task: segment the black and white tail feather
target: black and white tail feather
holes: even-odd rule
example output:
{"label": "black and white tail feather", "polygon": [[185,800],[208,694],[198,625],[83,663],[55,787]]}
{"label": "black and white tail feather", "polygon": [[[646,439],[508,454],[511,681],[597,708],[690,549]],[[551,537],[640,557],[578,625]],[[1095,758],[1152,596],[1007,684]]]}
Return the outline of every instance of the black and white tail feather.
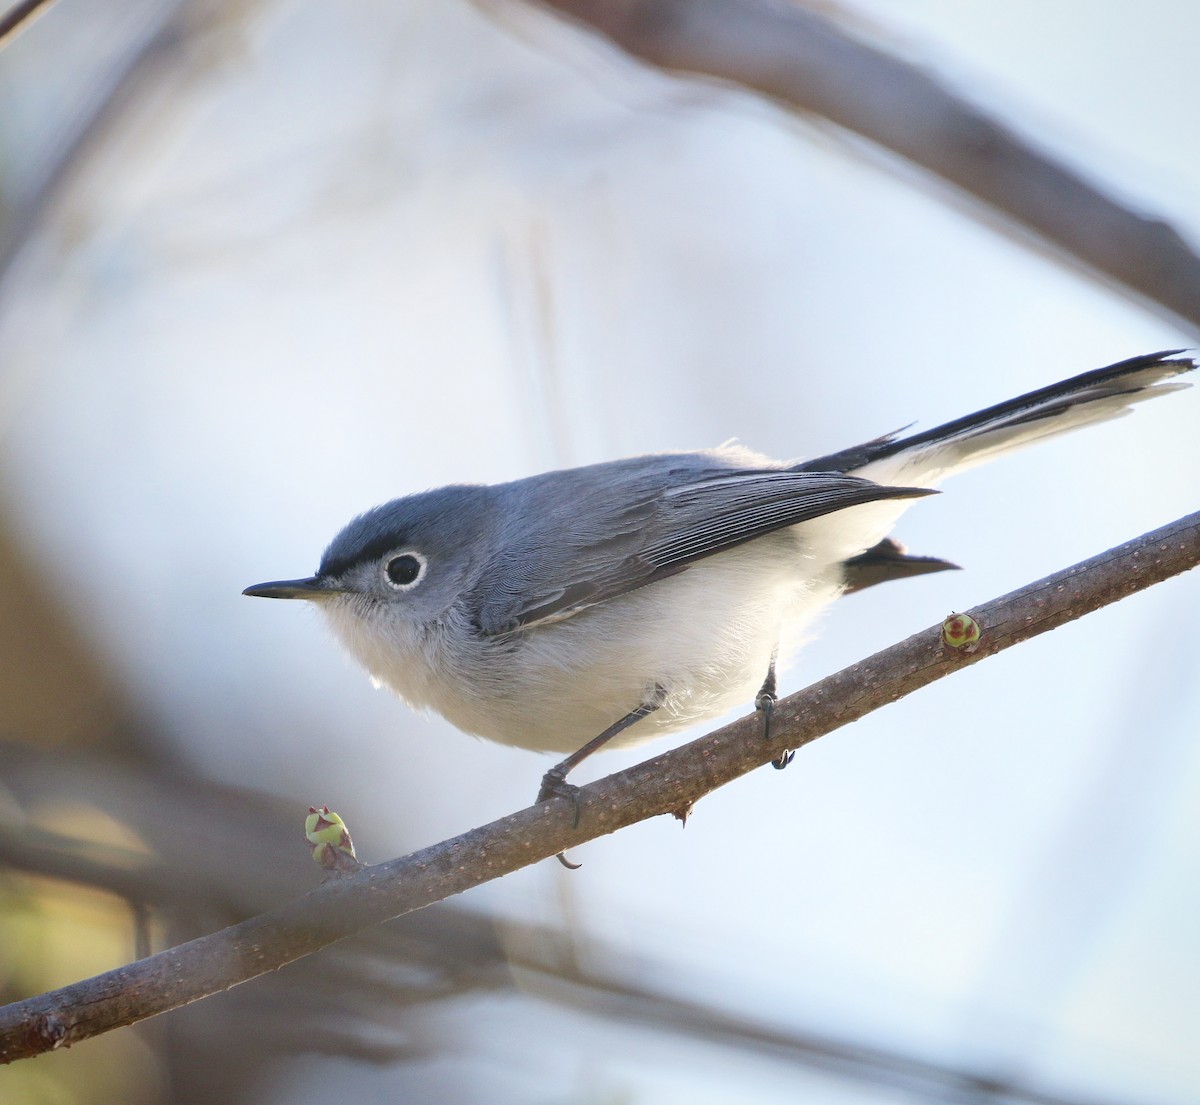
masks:
{"label": "black and white tail feather", "polygon": [[[886,485],[932,488],[946,478],[1047,438],[1127,415],[1137,403],[1192,386],[1176,378],[1197,368],[1196,360],[1182,355],[1186,350],[1167,350],[1126,360],[1075,376],[913,435],[890,434],[832,454],[795,464],[795,471],[845,473]],[[872,508],[880,529],[880,541],[861,553],[848,550],[843,562],[846,592],[901,578],[958,567],[937,557],[913,556],[886,534],[907,503],[890,508],[879,504]]]}
{"label": "black and white tail feather", "polygon": [[857,446],[795,465],[800,471],[852,473],[878,482],[930,486],[945,478],[1042,439],[1127,415],[1136,403],[1191,386],[1175,378],[1197,367],[1193,358],[1179,356],[1186,350],[1170,350],[1132,358],[1082,374],[907,437],[889,434]]}

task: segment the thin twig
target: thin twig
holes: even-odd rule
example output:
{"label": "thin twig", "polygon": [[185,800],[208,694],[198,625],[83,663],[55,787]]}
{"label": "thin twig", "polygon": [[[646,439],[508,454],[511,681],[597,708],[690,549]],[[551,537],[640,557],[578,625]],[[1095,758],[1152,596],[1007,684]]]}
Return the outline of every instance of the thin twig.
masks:
{"label": "thin twig", "polygon": [[668,70],[714,77],[757,91],[792,108],[820,116],[891,151],[984,202],[1090,273],[1113,281],[1151,307],[1157,305],[1193,333],[1200,332],[1200,256],[1169,223],[1126,206],[1011,127],[960,96],[928,72],[851,34],[825,15],[778,0],[538,0],[599,31],[633,55]]}
{"label": "thin twig", "polygon": [[1200,560],[1199,512],[968,612],[983,629],[982,640],[974,653],[949,649],[943,644],[940,625],[921,632],[778,703],[771,742],[762,741],[760,720],[754,714],[686,745],[582,788],[580,824],[574,828],[571,803],[560,799],[537,805],[410,855],[367,868],[353,876],[325,884],[283,907],[116,970],[0,1009],[0,1062],[36,1055],[172,1009],[261,975],[366,927],[425,906],[649,817],[687,809],[704,795],[778,756],[784,749],[797,748],[939,678],[1195,566]]}

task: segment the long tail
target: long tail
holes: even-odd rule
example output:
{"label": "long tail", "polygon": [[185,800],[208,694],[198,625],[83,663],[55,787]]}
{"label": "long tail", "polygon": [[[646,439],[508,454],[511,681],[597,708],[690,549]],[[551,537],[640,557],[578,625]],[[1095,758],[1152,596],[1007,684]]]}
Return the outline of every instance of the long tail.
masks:
{"label": "long tail", "polygon": [[1171,350],[1133,358],[1082,374],[908,437],[892,434],[797,466],[798,470],[853,473],[885,484],[902,483],[908,486],[932,486],[947,476],[962,471],[1038,440],[1125,415],[1135,403],[1190,386],[1175,378],[1198,367],[1195,359],[1177,356],[1184,350]]}

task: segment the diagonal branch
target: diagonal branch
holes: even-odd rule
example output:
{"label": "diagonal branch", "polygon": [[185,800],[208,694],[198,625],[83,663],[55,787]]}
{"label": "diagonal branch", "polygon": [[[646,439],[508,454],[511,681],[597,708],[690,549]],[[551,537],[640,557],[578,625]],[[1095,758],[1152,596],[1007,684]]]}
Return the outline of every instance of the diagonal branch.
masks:
{"label": "diagonal branch", "polygon": [[665,69],[728,80],[796,109],[818,115],[897,154],[988,205],[1053,248],[1060,259],[1081,263],[1090,274],[1117,285],[1194,333],[1200,332],[1200,255],[1169,223],[1126,206],[1052,154],[956,93],[930,73],[851,34],[826,15],[777,0],[542,0],[543,4],[589,25],[635,56]]}
{"label": "diagonal branch", "polygon": [[798,748],[948,674],[1200,564],[1200,512],[969,611],[984,633],[974,653],[946,648],[940,625],[920,632],[780,702],[773,717],[773,740],[763,742],[760,721],[754,714],[684,746],[582,788],[582,818],[573,829],[569,803],[560,799],[534,806],[415,853],[365,869],[346,879],[328,882],[291,903],[228,928],[98,976],[0,1009],[0,1061],[7,1062],[55,1049],[184,1005],[278,968],[371,925],[420,908],[649,817],[686,810],[702,796],[779,756],[787,748]]}

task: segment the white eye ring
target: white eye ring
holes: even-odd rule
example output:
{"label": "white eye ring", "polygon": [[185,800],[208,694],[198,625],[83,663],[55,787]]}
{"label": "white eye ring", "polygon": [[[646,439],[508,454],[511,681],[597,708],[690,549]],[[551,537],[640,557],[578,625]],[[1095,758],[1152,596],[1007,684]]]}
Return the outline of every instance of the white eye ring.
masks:
{"label": "white eye ring", "polygon": [[382,573],[385,580],[392,589],[399,591],[408,591],[418,585],[424,577],[428,560],[421,554],[411,549],[389,556],[383,566]]}

